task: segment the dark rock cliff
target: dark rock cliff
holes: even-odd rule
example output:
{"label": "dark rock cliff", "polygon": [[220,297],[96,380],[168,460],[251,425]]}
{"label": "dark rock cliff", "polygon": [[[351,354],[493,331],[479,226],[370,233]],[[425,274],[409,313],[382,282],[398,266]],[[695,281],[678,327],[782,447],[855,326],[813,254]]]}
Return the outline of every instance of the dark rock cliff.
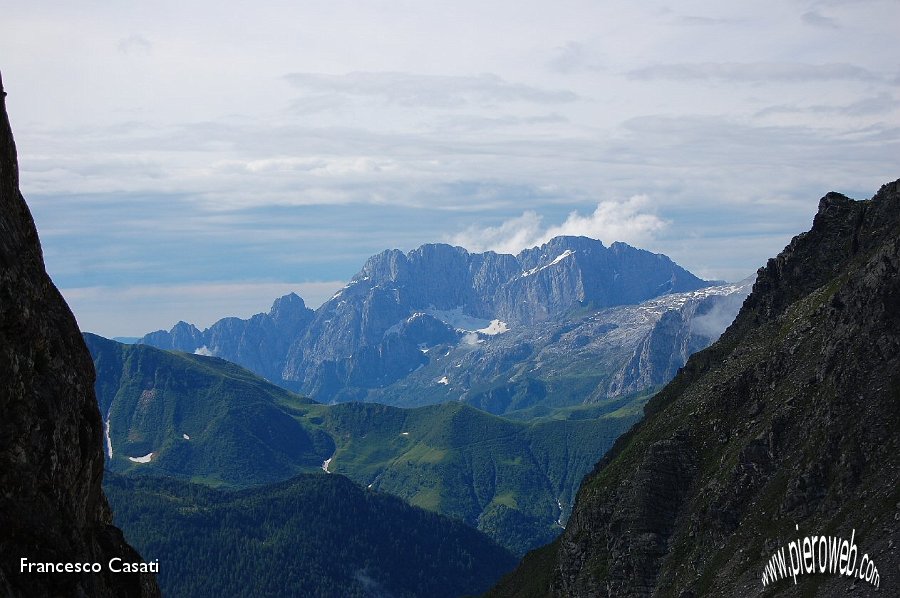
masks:
{"label": "dark rock cliff", "polygon": [[[103,461],[101,450],[101,422],[94,394],[94,373],[90,356],[70,310],[46,273],[35,225],[19,189],[16,151],[3,96],[0,100],[0,415],[0,594],[11,596],[158,596],[155,580],[146,575],[109,573],[106,563],[115,556],[127,562],[140,562],[140,556],[126,544],[120,531],[111,525],[111,515],[101,488]],[[35,562],[99,562],[104,574],[41,574],[20,572],[20,558]]]}
{"label": "dark rock cliff", "polygon": [[[528,555],[519,568],[491,592],[495,596],[733,596],[780,595],[827,596],[893,594],[900,585],[900,307],[900,183],[885,184],[871,201],[854,201],[833,192],[822,198],[811,230],[798,236],[759,272],[753,291],[733,324],[715,345],[693,356],[676,378],[647,405],[643,422],[621,438],[582,485],[565,532],[555,543]],[[823,534],[855,539],[861,561],[864,552],[879,570],[880,590],[861,580],[830,573],[808,574],[762,586],[763,568],[775,551],[794,539]]]}

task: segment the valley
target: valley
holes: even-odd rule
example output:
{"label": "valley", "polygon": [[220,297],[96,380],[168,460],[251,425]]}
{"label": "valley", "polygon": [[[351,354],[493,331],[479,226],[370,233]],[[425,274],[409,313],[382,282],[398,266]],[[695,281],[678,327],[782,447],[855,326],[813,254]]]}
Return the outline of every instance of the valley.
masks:
{"label": "valley", "polygon": [[[112,457],[107,456],[107,467],[113,472],[140,475],[168,476],[218,487],[244,488],[272,483],[300,473],[323,471],[345,475],[362,487],[399,496],[411,504],[461,520],[481,530],[519,555],[552,539],[562,529],[581,479],[613,442],[637,420],[645,397],[631,397],[623,408],[619,402],[582,409],[568,409],[528,422],[498,417],[458,402],[408,409],[368,403],[319,404],[268,383],[244,369],[217,358],[165,351],[142,345],[125,345],[88,334],[84,335],[98,371],[97,394],[101,412],[106,413]],[[150,460],[134,460],[152,453]]]}

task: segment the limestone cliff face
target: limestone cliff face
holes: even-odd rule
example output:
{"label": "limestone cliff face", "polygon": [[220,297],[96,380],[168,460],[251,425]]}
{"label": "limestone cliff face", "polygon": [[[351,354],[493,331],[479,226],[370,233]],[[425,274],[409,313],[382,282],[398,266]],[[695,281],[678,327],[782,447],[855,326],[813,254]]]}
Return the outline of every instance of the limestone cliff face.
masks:
{"label": "limestone cliff face", "polygon": [[[140,562],[140,556],[125,542],[120,531],[111,525],[111,515],[102,491],[101,422],[93,390],[94,374],[91,359],[71,312],[46,273],[35,225],[19,189],[16,150],[6,111],[4,91],[0,100],[0,594],[11,596],[158,596],[155,580],[150,576],[108,573],[107,562],[117,556],[128,562]],[[44,574],[20,572],[20,558],[35,562],[100,562],[105,574]]]}
{"label": "limestone cliff face", "polygon": [[[530,329],[532,341],[570,312],[635,304],[668,294],[691,291],[711,286],[665,257],[615,242],[608,248],[599,241],[583,237],[555,237],[540,247],[522,251],[518,256],[473,252],[443,244],[428,244],[407,253],[391,249],[369,259],[360,273],[317,310],[310,324],[289,348],[281,375],[284,384],[321,401],[369,400],[390,401],[381,391],[392,384],[407,385],[411,374],[434,363],[434,355],[424,356],[419,345],[434,346],[446,332],[440,322],[451,325],[450,331],[460,326],[459,317],[503,321],[518,333]],[[425,312],[430,314],[437,337],[415,340],[404,332],[404,322]]]}
{"label": "limestone cliff face", "polygon": [[779,256],[760,269],[755,286],[734,323],[714,346],[692,356],[678,376],[647,405],[644,421],[619,441],[582,485],[566,529],[557,542],[526,557],[520,569],[493,591],[495,596],[669,596],[673,597],[783,595],[824,596],[867,595],[874,589],[863,581],[825,572],[800,576],[796,587],[789,578],[764,589],[761,579],[765,563],[775,550],[798,538],[823,534],[849,538],[855,529],[855,544],[878,568],[882,592],[893,595],[900,586],[900,434],[900,180],[884,185],[871,201],[854,201],[833,192],[822,198],[811,230],[796,237]]}

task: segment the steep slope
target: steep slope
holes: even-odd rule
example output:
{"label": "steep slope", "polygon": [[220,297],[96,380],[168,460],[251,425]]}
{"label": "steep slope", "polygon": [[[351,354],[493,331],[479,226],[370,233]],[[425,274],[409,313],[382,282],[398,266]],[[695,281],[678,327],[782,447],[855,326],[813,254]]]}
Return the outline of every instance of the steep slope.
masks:
{"label": "steep slope", "polygon": [[374,404],[347,403],[324,408],[311,408],[311,413],[320,412],[324,427],[333,435],[338,446],[327,470],[344,474],[369,487],[400,496],[412,504],[463,520],[483,531],[518,555],[555,538],[566,521],[578,485],[595,461],[594,455],[602,455],[638,417],[630,412],[589,419],[553,420],[524,423],[506,420],[458,403],[450,403],[414,409],[402,409]]}
{"label": "steep slope", "polygon": [[379,596],[413,597],[419,596],[452,597],[480,593],[516,563],[512,556],[479,532],[449,519],[409,506],[394,497],[363,490],[342,476],[320,474],[306,474],[281,483],[236,492],[216,490],[171,479],[108,477],[105,487],[116,514],[116,521],[144,553],[161,555],[159,582],[166,595],[199,597],[290,596],[351,597]]}
{"label": "steep slope", "polygon": [[[529,327],[514,327],[497,335],[462,331],[451,341],[424,342],[418,346],[427,353],[426,362],[399,380],[380,388],[368,388],[354,398],[402,406],[412,406],[452,400],[463,402],[496,414],[525,419],[561,408],[586,405],[601,405],[630,394],[652,391],[669,381],[692,353],[712,343],[733,318],[750,288],[751,280],[733,285],[719,285],[688,292],[668,294],[637,304],[595,310],[585,309],[569,312]],[[422,319],[421,314],[415,314],[403,324],[410,325]],[[342,396],[352,393],[352,389],[344,389]]]}
{"label": "steep slope", "polygon": [[310,401],[266,382],[246,370],[221,359],[159,350],[145,345],[125,345],[90,334],[84,334],[97,371],[97,399],[105,420],[107,467],[118,472],[146,469],[144,461],[153,462],[153,471],[160,474],[184,475],[213,484],[243,485],[284,479],[301,472],[317,469],[334,451],[334,443],[325,432],[307,430],[290,412]]}
{"label": "steep slope", "polygon": [[900,192],[900,181],[884,185],[871,201],[854,201],[833,192],[822,198],[811,231],[798,236],[760,271],[754,289],[734,323],[714,346],[693,356],[680,374],[646,406],[646,420],[620,440],[581,487],[569,525],[559,541],[526,557],[519,569],[492,592],[497,596],[643,596],[760,595],[774,592],[808,596],[844,596],[849,591],[872,591],[869,583],[833,573],[816,573],[777,581],[767,590],[761,581],[765,565],[776,550],[801,537],[824,535],[853,539],[858,548],[857,568],[866,553],[879,572],[881,588],[891,594],[898,587],[900,470]]}
{"label": "steep slope", "polygon": [[108,466],[114,472],[174,477],[216,485],[240,487],[269,483],[306,471],[320,471],[327,459],[327,471],[345,474],[358,483],[402,497],[413,504],[466,521],[518,554],[550,541],[562,529],[581,478],[623,432],[636,421],[642,399],[631,397],[593,408],[554,412],[553,416],[525,422],[506,420],[456,402],[408,410],[369,403],[317,404],[275,386],[230,363],[217,358],[165,351],[143,345],[124,345],[86,333],[97,371],[97,398],[106,417]]}
{"label": "steep slope", "polygon": [[[71,312],[46,273],[38,237],[31,215],[19,190],[16,152],[0,81],[0,414],[0,594],[11,596],[87,595],[92,596],[150,596],[159,594],[152,576],[110,573],[106,563],[115,556],[129,562],[141,561],[139,555],[124,542],[121,532],[111,525],[111,515],[100,486],[103,471],[101,424],[93,389],[94,378],[90,358]],[[93,574],[20,572],[21,558],[34,562],[100,562],[104,573]]]}

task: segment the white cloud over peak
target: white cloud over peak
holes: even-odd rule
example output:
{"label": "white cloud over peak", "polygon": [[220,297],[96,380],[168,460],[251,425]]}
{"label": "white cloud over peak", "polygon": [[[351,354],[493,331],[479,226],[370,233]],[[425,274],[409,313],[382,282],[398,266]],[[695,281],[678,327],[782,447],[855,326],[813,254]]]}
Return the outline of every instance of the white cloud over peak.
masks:
{"label": "white cloud over peak", "polygon": [[542,216],[533,211],[527,211],[517,217],[509,219],[496,226],[479,227],[474,226],[450,237],[449,241],[473,251],[491,251],[514,254],[523,249],[540,245],[557,236],[584,236],[601,240],[608,245],[618,240],[643,247],[669,224],[653,212],[650,200],[646,195],[637,195],[623,201],[600,201],[592,213],[583,215],[575,211],[570,212],[565,221],[558,225],[545,226]]}

